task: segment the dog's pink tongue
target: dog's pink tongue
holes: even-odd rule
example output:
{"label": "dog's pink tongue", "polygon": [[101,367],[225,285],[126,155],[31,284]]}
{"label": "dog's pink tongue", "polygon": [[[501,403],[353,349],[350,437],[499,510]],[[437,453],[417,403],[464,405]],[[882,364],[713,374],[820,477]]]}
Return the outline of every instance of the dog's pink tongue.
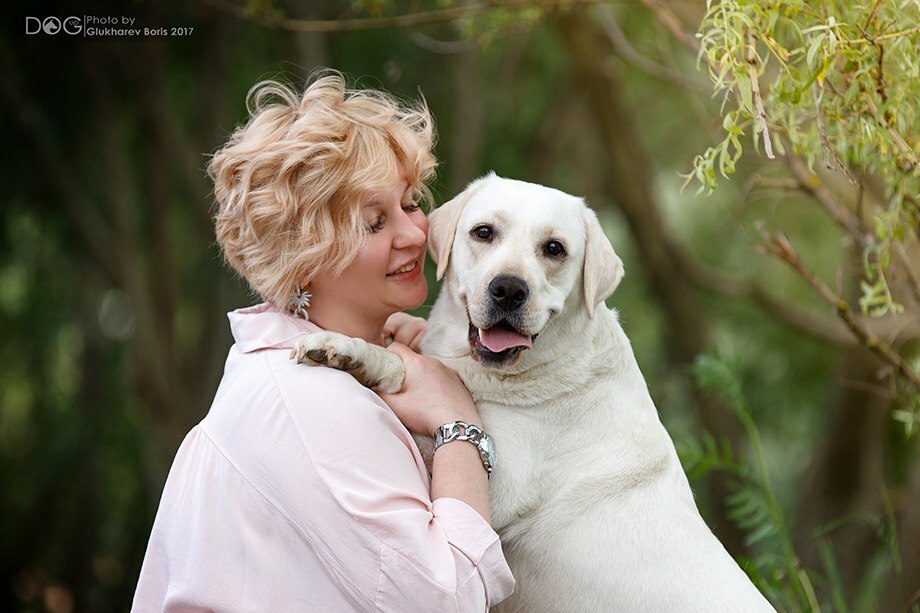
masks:
{"label": "dog's pink tongue", "polygon": [[506,328],[497,326],[487,330],[479,329],[479,340],[490,352],[497,353],[513,347],[522,346],[529,349],[532,345],[531,340],[513,330]]}

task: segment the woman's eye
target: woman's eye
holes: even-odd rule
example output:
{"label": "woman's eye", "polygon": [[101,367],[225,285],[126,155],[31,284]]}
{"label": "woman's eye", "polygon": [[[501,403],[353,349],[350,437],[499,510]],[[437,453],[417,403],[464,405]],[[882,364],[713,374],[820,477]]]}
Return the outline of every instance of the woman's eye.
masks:
{"label": "woman's eye", "polygon": [[411,200],[409,203],[403,205],[402,209],[410,213],[416,211],[421,208],[419,204]]}
{"label": "woman's eye", "polygon": [[554,257],[560,257],[566,254],[565,249],[562,243],[558,241],[550,241],[545,244],[544,250],[547,255]]}
{"label": "woman's eye", "polygon": [[369,233],[375,233],[379,231],[383,228],[384,224],[384,217],[378,217],[367,226],[366,228]]}
{"label": "woman's eye", "polygon": [[474,237],[480,240],[487,241],[491,240],[493,237],[493,230],[490,226],[486,225],[479,225],[472,230],[470,234]]}

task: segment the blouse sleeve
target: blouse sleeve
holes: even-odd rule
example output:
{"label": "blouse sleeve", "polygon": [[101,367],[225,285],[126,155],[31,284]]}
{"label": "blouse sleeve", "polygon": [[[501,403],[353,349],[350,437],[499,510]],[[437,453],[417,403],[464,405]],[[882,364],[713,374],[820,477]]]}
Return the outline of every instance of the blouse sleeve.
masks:
{"label": "blouse sleeve", "polygon": [[323,531],[310,540],[324,540],[329,546],[325,554],[337,558],[329,562],[344,569],[360,563],[349,557],[376,548],[380,568],[375,600],[378,611],[484,611],[511,595],[515,582],[503,555],[498,536],[484,518],[464,502],[453,498],[430,499],[426,470],[414,441],[389,408],[374,393],[360,386],[346,373],[335,373],[322,388],[308,390],[309,400],[294,402],[289,394],[285,401],[323,490],[313,494],[327,499],[329,512],[320,523],[307,516],[299,524]]}

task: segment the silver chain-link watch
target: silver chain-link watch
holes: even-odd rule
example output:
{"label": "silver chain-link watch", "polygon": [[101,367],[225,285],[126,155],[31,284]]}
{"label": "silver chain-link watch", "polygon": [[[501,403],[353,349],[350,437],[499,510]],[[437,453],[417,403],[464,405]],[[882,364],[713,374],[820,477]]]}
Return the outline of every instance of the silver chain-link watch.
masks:
{"label": "silver chain-link watch", "polygon": [[495,464],[496,454],[494,442],[491,436],[475,425],[471,425],[461,421],[456,421],[442,425],[438,428],[435,434],[434,452],[442,445],[456,440],[461,441],[467,441],[475,445],[479,451],[482,462],[489,478]]}

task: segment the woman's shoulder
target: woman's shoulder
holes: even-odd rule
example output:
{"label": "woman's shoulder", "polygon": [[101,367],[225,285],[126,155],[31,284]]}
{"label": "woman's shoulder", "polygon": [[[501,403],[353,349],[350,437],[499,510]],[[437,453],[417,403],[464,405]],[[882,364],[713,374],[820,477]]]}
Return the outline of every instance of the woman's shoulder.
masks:
{"label": "woman's shoulder", "polygon": [[348,373],[323,366],[306,366],[289,359],[289,350],[276,349],[244,354],[230,360],[213,406],[203,425],[230,456],[245,456],[248,464],[289,464],[291,468],[313,466],[320,472],[329,459],[350,455],[357,460],[374,457],[367,453],[366,440],[392,441],[404,449],[411,444],[411,436],[394,414],[376,393],[364,387]]}
{"label": "woman's shoulder", "polygon": [[313,456],[313,464],[320,470],[333,458],[342,459],[349,456],[350,461],[375,461],[375,455],[368,446],[368,441],[373,441],[378,450],[389,441],[403,449],[414,446],[410,434],[392,411],[375,392],[363,386],[348,373],[323,366],[300,365],[292,362],[272,364],[272,370],[284,407],[307,452]]}
{"label": "woman's shoulder", "polygon": [[363,502],[368,496],[379,495],[386,498],[390,490],[416,493],[419,498],[427,497],[426,469],[411,435],[382,400],[372,391],[362,386],[348,373],[320,366],[298,365],[287,358],[287,352],[270,350],[261,352],[262,367],[250,361],[254,385],[260,378],[264,385],[259,394],[267,393],[266,400],[243,408],[228,406],[226,416],[209,415],[202,426],[241,473],[280,508],[286,510],[303,529],[318,512],[328,518],[361,515]]}
{"label": "woman's shoulder", "polygon": [[[324,367],[299,365],[288,359],[288,351],[266,350],[255,354],[246,354],[227,370],[214,404],[202,427],[215,444],[240,473],[284,509],[296,506],[298,501],[313,500],[316,505],[321,491],[337,499],[336,489],[351,488],[349,479],[364,466],[369,470],[388,470],[408,458],[413,465],[411,436],[384,402],[372,391],[362,386],[348,373]],[[231,387],[224,392],[225,383]]]}
{"label": "woman's shoulder", "polygon": [[[324,366],[313,366],[297,363],[290,358],[286,350],[264,352],[273,382],[285,405],[295,418],[311,419],[337,415],[347,419],[364,415],[369,411],[378,410],[393,414],[376,393],[360,384],[356,379],[347,372]],[[333,413],[329,413],[331,408],[338,409]]]}
{"label": "woman's shoulder", "polygon": [[256,352],[231,354],[213,404],[205,422],[208,430],[223,438],[219,431],[229,431],[234,444],[253,437],[237,435],[265,430],[277,432],[296,433],[299,439],[298,446],[322,445],[328,439],[314,435],[318,431],[374,426],[395,433],[404,429],[392,412],[376,393],[364,387],[348,373],[323,366],[308,366],[289,359],[290,349],[268,349]]}

